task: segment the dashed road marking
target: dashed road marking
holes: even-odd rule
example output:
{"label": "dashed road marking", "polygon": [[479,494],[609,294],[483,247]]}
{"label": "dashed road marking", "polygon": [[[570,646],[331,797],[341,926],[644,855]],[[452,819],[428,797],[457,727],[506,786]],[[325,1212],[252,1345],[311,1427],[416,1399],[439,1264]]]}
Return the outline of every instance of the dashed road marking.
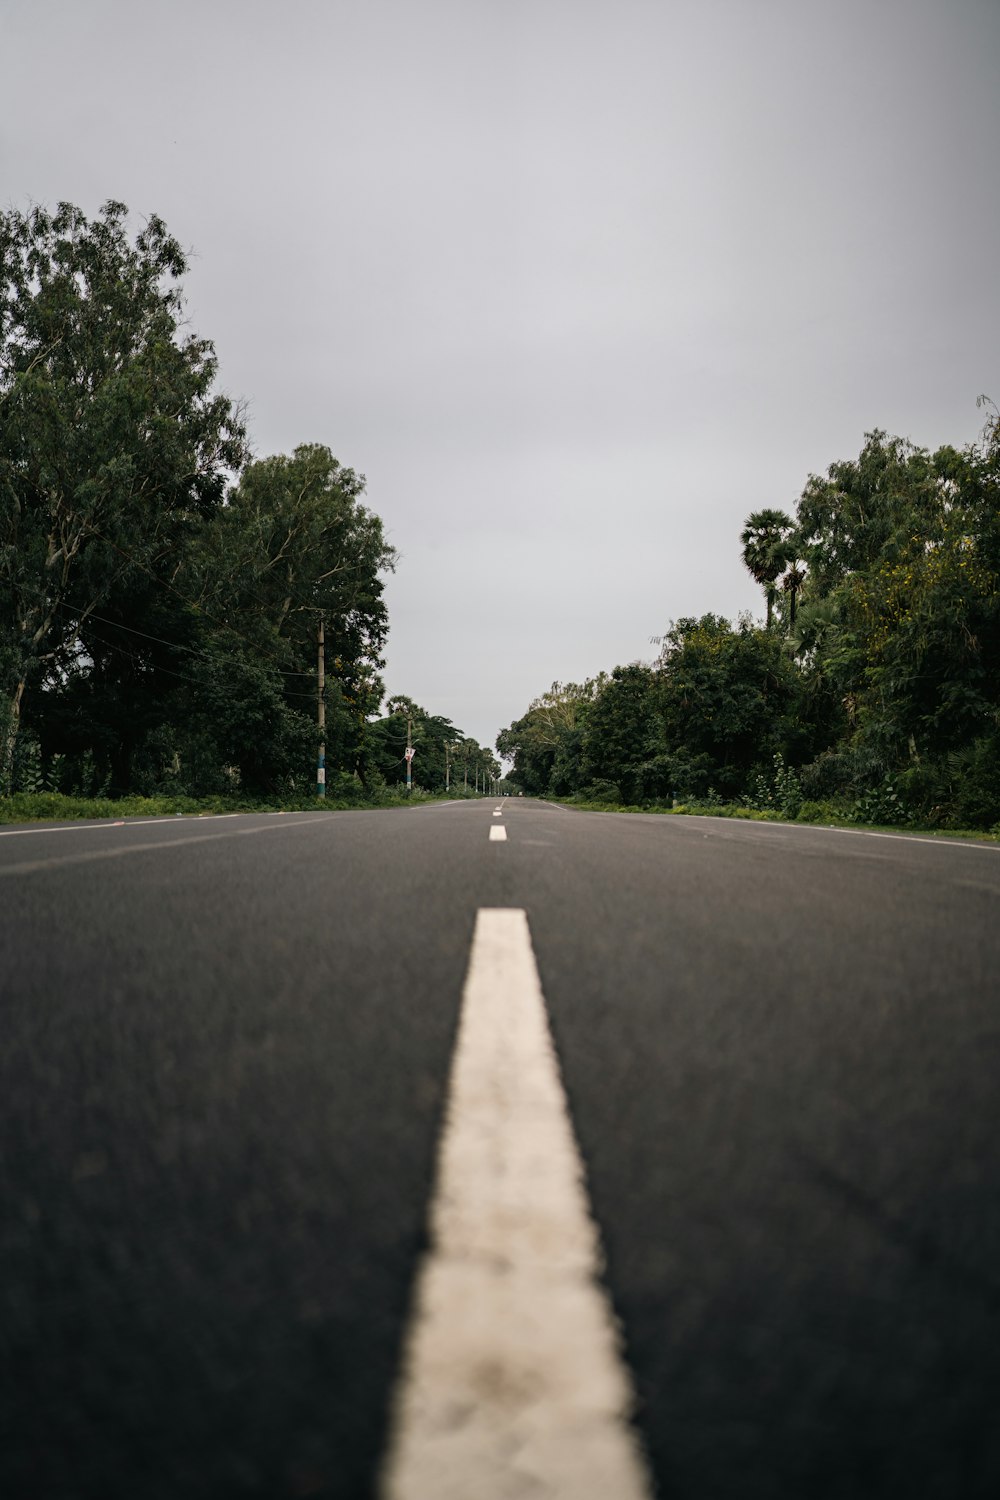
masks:
{"label": "dashed road marking", "polygon": [[490,826],[489,837],[489,841],[507,841],[507,836],[506,828],[500,824],[494,824]]}
{"label": "dashed road marking", "polygon": [[588,1210],[583,1171],[561,1083],[525,912],[518,909],[483,909],[478,912],[453,1063],[431,1220],[431,1248],[419,1272],[380,1500],[557,1500],[648,1500],[652,1490],[641,1449],[628,1420],[634,1401],[612,1310],[597,1278],[601,1260],[598,1234]]}

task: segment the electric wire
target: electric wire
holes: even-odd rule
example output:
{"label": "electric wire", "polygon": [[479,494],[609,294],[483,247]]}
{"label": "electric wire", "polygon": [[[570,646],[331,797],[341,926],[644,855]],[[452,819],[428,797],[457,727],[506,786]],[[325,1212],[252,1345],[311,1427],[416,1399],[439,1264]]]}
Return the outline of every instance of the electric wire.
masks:
{"label": "electric wire", "polygon": [[[199,614],[221,628],[229,631],[254,649],[258,649],[252,641],[227,621],[220,620],[197,601],[185,595],[169,580],[160,577],[130,552],[108,537],[91,523],[87,529],[159,585],[170,590],[180,600],[191,607]],[[285,675],[312,677],[314,672],[275,668]]]}
{"label": "electric wire", "polygon": [[[104,617],[92,613],[86,618],[99,620],[115,629],[119,629],[166,646],[171,649],[191,652],[200,659],[211,662],[212,658],[191,648],[174,643],[108,620]],[[138,668],[141,664],[138,658],[125,645],[111,641],[94,632],[87,632],[95,642],[102,645],[107,649],[125,656]],[[204,686],[204,682],[196,678],[177,672],[158,663],[153,669],[157,673],[162,673],[196,686]],[[298,699],[315,704],[317,695],[313,693],[303,693],[284,688],[283,697]],[[228,663],[249,672],[255,670],[251,664],[235,660]],[[310,676],[314,674],[300,674]]]}

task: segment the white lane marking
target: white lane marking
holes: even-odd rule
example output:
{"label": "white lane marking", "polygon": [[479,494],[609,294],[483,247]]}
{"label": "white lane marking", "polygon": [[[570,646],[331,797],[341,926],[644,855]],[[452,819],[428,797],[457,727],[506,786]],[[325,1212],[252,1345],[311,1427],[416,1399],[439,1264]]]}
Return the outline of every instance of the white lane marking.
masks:
{"label": "white lane marking", "polygon": [[653,1492],[642,1454],[628,1418],[635,1402],[610,1305],[596,1277],[602,1258],[597,1230],[589,1215],[584,1177],[551,1039],[525,911],[518,909],[481,909],[477,918],[454,1057],[431,1216],[431,1248],[420,1268],[380,1493],[382,1500],[612,1500],[645,1500]]}
{"label": "white lane marking", "polygon": [[499,808],[494,810],[493,815],[494,817],[498,817],[502,816],[502,809]]}
{"label": "white lane marking", "polygon": [[[99,860],[117,858],[137,853],[172,849],[181,846],[257,834],[283,827],[307,825],[301,821],[293,824],[280,824],[271,823],[229,832],[209,833],[136,844],[122,845],[74,854],[60,855],[25,861],[0,867],[0,878],[12,875],[21,875]],[[309,822],[327,821],[328,815],[322,813],[309,816]]]}
{"label": "white lane marking", "polygon": [[[934,837],[924,837],[914,834],[896,834],[873,830],[840,828],[832,826],[825,826],[822,831],[901,841],[911,844],[917,844],[969,849],[987,849],[995,852],[1000,848],[998,844],[989,845],[972,841],[950,840]],[[800,827],[809,825],[780,824],[776,826],[789,827]]]}
{"label": "white lane marking", "polygon": [[[146,819],[116,820],[105,820],[98,822],[83,822],[57,826],[47,825],[40,827],[18,828],[0,831],[0,837],[20,836],[77,831],[96,830],[108,828],[148,826],[154,824],[169,824],[175,827],[177,816],[168,814]],[[187,822],[201,822],[241,817],[245,814],[187,814],[179,815]]]}
{"label": "white lane marking", "polygon": [[506,829],[503,825],[497,824],[491,824],[489,831],[489,841],[506,841],[507,837]]}
{"label": "white lane marking", "polygon": [[[971,840],[944,839],[935,835],[899,834],[864,828],[852,828],[829,825],[743,819],[714,818],[708,815],[685,814],[677,816],[667,814],[673,824],[709,822],[724,827],[757,832],[766,829],[793,829],[800,832],[824,833],[829,832],[854,836],[902,841],[912,845],[917,845],[986,850],[994,853],[1000,851],[1000,843],[982,843]],[[565,809],[576,811],[580,809]]]}

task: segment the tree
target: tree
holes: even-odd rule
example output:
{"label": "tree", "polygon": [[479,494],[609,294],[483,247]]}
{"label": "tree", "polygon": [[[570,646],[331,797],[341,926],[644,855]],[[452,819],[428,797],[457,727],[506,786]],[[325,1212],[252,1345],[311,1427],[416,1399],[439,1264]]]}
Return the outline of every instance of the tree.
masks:
{"label": "tree", "polygon": [[702,793],[706,777],[725,795],[737,796],[743,791],[748,773],[779,751],[793,760],[800,731],[796,711],[800,682],[793,662],[776,633],[754,627],[749,617],[742,617],[735,628],[725,619],[708,613],[699,619],[687,618],[676,621],[665,635],[659,661],[659,704],[667,753],[684,758],[692,772],[691,792]]}
{"label": "tree", "polygon": [[615,783],[623,800],[631,803],[660,790],[649,785],[649,773],[642,772],[663,748],[662,722],[657,711],[655,673],[643,663],[615,667],[588,713],[583,745],[583,776],[586,783],[597,780]]}
{"label": "tree", "polygon": [[928,453],[906,440],[875,430],[868,433],[858,459],[834,462],[824,476],[810,475],[797,506],[797,526],[801,549],[819,593],[824,595],[853,574],[863,573],[895,557],[899,549],[915,531],[920,531],[937,510],[937,476]]}
{"label": "tree", "polygon": [[79,658],[81,630],[118,587],[145,588],[147,579],[168,579],[192,531],[221,507],[228,472],[245,457],[245,433],[238,409],[215,389],[216,361],[212,344],[181,332],[183,301],[179,280],[187,266],[179,245],[155,215],[130,242],[125,205],[109,201],[93,223],[71,204],[0,215],[0,618],[2,689],[7,727],[3,764],[9,770],[26,689],[73,669]]}
{"label": "tree", "polygon": [[509,778],[529,794],[569,795],[582,784],[581,757],[587,716],[607,680],[605,672],[580,684],[555,682],[546,692],[533,701],[524,715],[500,732],[495,745],[499,753],[514,764]]}
{"label": "tree", "polygon": [[257,662],[271,663],[290,707],[301,705],[313,690],[319,619],[324,621],[327,691],[327,765],[332,769],[357,770],[362,762],[367,721],[382,697],[380,673],[388,627],[383,575],[394,567],[397,554],[386,542],[381,519],[361,503],[365,479],[340,463],[323,444],[303,444],[290,454],[249,462],[222,509],[206,525],[192,556],[185,583],[217,651],[228,653],[235,666],[234,689],[241,692],[240,662],[249,650]]}
{"label": "tree", "polygon": [[750,515],[740,536],[744,564],[758,583],[764,588],[766,600],[766,625],[769,630],[772,624],[776,582],[790,560],[789,546],[795,523],[783,510],[767,508]]}
{"label": "tree", "polygon": [[427,791],[444,791],[456,762],[462,766],[466,782],[471,772],[474,787],[479,776],[499,775],[499,764],[472,739],[465,736],[446,717],[432,714],[405,695],[396,694],[387,701],[384,716],[368,726],[368,755],[370,764],[389,785],[405,783],[405,750],[409,739],[415,751],[413,762],[413,782]]}

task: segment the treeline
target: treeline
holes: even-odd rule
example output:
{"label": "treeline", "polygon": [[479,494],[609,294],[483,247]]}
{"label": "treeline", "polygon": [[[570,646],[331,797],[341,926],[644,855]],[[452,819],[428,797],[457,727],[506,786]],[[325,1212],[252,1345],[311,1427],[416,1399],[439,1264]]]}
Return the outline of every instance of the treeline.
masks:
{"label": "treeline", "polygon": [[765,621],[742,617],[734,624],[714,614],[674,621],[663,638],[655,661],[618,667],[581,684],[556,684],[500,735],[496,747],[515,762],[511,778],[527,792],[627,804],[731,802],[793,816],[836,812],[868,821],[989,828],[1000,822],[1000,421],[994,404],[980,398],[989,418],[977,444],[932,452],[880,431],[869,432],[860,455],[809,477],[794,514],[769,509],[749,516],[741,538],[744,562],[765,593]]}
{"label": "treeline", "polygon": [[[0,214],[0,792],[49,789],[90,796],[112,793],[266,796],[308,794],[315,788],[317,755],[317,631],[323,621],[326,659],[326,760],[331,791],[377,790],[405,776],[405,759],[394,760],[400,716],[375,719],[385,692],[380,674],[388,625],[382,578],[396,561],[379,517],[363,504],[364,480],[319,443],[260,460],[251,456],[243,411],[217,388],[214,346],[186,330],[181,279],[187,267],[181,248],[158,217],[130,240],[125,206],[111,201],[92,222],[73,206]],[[417,781],[428,788],[438,785],[437,730],[419,709]],[[449,745],[464,738],[448,724]]]}
{"label": "treeline", "polygon": [[388,700],[383,716],[368,725],[367,744],[369,779],[380,778],[388,787],[399,787],[406,782],[406,748],[412,749],[412,779],[414,784],[432,792],[449,791],[455,795],[483,794],[492,789],[501,776],[501,766],[493,752],[459,730],[445,717],[433,715],[406,696],[396,695]]}

